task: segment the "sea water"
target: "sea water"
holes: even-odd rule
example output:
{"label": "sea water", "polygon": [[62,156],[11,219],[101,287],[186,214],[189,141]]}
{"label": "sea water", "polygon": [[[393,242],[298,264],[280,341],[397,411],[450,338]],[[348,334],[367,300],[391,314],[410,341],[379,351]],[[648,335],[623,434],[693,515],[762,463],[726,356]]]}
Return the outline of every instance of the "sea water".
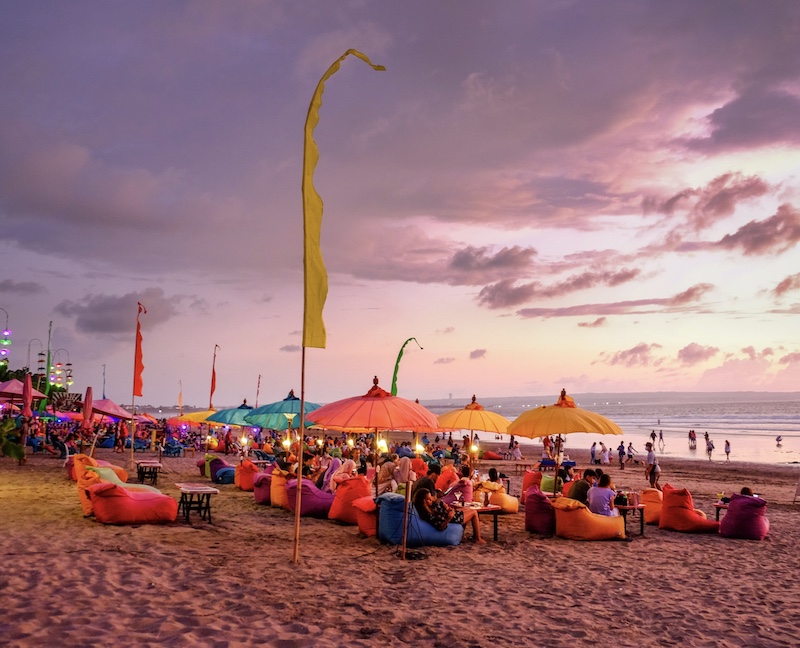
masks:
{"label": "sea water", "polygon": [[[704,432],[708,433],[715,447],[712,456],[713,461],[725,461],[724,447],[726,438],[731,444],[731,460],[776,464],[800,462],[800,393],[735,392],[731,393],[658,393],[616,394],[571,394],[577,406],[606,416],[622,428],[624,436],[607,436],[584,433],[566,434],[565,453],[571,448],[589,449],[593,442],[603,442],[612,449],[612,461],[621,440],[626,446],[632,442],[641,460],[646,453],[644,445],[652,432],[663,434],[664,447],[655,449],[660,456],[708,460]],[[481,405],[512,420],[528,409],[555,403],[556,397],[511,397],[478,399]],[[471,399],[421,402],[437,415],[464,406]],[[520,446],[538,446],[522,452],[538,457],[542,441],[519,438]],[[697,436],[697,449],[689,449],[688,430],[694,430]],[[479,437],[494,440],[494,435],[479,433]],[[508,435],[499,435],[504,442],[508,442]],[[782,440],[779,445],[775,439],[780,436]]]}

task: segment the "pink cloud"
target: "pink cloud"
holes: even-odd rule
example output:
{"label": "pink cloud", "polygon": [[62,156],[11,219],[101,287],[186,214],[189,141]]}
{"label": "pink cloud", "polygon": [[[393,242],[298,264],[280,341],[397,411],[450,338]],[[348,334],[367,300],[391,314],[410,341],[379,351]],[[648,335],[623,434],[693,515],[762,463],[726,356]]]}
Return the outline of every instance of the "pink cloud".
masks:
{"label": "pink cloud", "polygon": [[435,360],[433,364],[439,364],[443,365],[450,364],[454,362],[455,362],[455,358],[451,357],[442,357],[444,358],[439,358]]}
{"label": "pink cloud", "polygon": [[728,250],[741,249],[743,254],[747,256],[769,254],[779,254],[788,250],[795,246],[800,239],[800,213],[791,205],[785,204],[780,206],[774,215],[762,221],[751,221],[737,230],[735,233],[724,236],[716,245]]}
{"label": "pink cloud", "polygon": [[605,317],[600,317],[591,322],[579,322],[577,327],[594,328],[603,326],[606,322],[607,318]]}
{"label": "pink cloud", "polygon": [[787,293],[800,289],[800,273],[788,276],[778,283],[776,287],[771,291],[775,297],[780,297]]}
{"label": "pink cloud", "polygon": [[654,351],[662,347],[658,343],[648,344],[643,342],[631,348],[611,354],[605,353],[601,354],[601,358],[604,363],[611,365],[621,365],[626,367],[645,366],[659,366],[664,360],[653,356]]}
{"label": "pink cloud", "polygon": [[469,357],[471,360],[484,358],[486,356],[487,350],[485,349],[478,349],[470,352]]}
{"label": "pink cloud", "polygon": [[711,358],[719,352],[719,348],[713,347],[703,346],[696,343],[691,343],[678,351],[678,359],[684,366],[690,366],[707,360]]}
{"label": "pink cloud", "polygon": [[800,364],[800,352],[795,352],[785,355],[779,359],[779,364]]}

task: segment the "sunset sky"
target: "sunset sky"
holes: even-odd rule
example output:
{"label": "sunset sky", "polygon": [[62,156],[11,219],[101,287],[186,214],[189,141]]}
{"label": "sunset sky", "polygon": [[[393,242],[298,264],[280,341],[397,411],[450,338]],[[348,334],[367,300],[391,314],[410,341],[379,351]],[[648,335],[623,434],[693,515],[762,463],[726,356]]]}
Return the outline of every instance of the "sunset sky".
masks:
{"label": "sunset sky", "polygon": [[184,405],[208,406],[213,348],[218,344],[216,408],[254,400],[261,374],[260,405],[300,390],[303,293],[301,180],[304,124],[311,94],[326,68],[351,47],[387,69],[379,73],[351,56],[326,86],[316,138],[321,156],[314,180],[325,205],[321,245],[331,285],[324,313],[328,347],[306,352],[306,397],[322,403],[367,392],[374,374],[388,390],[398,349],[412,335],[400,368],[399,395],[413,399],[550,394],[573,392],[799,390],[800,374],[800,2],[712,1],[501,2],[406,0],[137,2],[7,2],[0,5],[0,211],[2,219],[0,301],[13,331],[10,368],[33,364],[53,322],[51,348],[74,364],[75,391],[103,389],[116,402],[131,403],[136,302],[143,302],[144,404],[175,404],[181,387]]}

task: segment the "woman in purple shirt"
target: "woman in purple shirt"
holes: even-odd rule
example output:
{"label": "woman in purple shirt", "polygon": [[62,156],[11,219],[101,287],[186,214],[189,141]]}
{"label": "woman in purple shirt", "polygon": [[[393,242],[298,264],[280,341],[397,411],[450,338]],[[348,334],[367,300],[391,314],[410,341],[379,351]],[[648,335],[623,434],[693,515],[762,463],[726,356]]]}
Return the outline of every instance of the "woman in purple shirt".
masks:
{"label": "woman in purple shirt", "polygon": [[606,516],[619,516],[619,511],[613,505],[614,500],[616,493],[614,487],[608,474],[603,474],[600,479],[597,485],[590,488],[588,492],[587,498],[590,511],[594,513]]}

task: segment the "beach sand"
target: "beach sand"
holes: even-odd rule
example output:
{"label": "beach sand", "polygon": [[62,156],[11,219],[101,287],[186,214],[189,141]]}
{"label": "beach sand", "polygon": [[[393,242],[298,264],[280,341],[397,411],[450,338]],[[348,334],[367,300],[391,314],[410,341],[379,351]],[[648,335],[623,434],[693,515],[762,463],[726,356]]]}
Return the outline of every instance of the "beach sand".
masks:
{"label": "beach sand", "polygon": [[[715,494],[749,485],[769,501],[770,535],[763,543],[675,533],[648,526],[644,537],[638,537],[638,520],[628,524],[631,542],[580,542],[533,536],[524,530],[524,514],[500,517],[499,542],[492,542],[490,521],[482,522],[487,544],[425,549],[426,559],[401,561],[395,548],[359,536],[357,528],[322,520],[302,519],[300,565],[292,564],[294,517],[284,510],[256,505],[252,494],[224,484],[213,500],[213,525],[192,516],[192,524],[105,526],[82,516],[76,487],[56,457],[29,457],[24,467],[7,458],[0,459],[1,545],[5,560],[0,573],[0,644],[7,646],[267,646],[294,647],[418,645],[441,646],[798,646],[800,585],[800,504],[792,503],[800,466],[664,460],[661,482],[691,489],[696,505],[713,518]],[[167,458],[157,487],[177,499],[176,481],[202,482],[193,458]],[[617,487],[646,487],[642,467],[608,468]],[[97,457],[125,467],[130,458],[99,449]],[[522,478],[499,462],[512,479],[511,492],[518,496]],[[588,466],[588,453],[571,452],[582,468]]]}

